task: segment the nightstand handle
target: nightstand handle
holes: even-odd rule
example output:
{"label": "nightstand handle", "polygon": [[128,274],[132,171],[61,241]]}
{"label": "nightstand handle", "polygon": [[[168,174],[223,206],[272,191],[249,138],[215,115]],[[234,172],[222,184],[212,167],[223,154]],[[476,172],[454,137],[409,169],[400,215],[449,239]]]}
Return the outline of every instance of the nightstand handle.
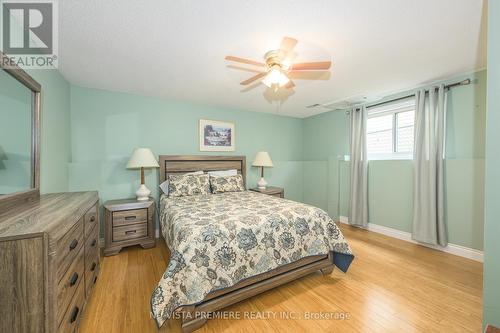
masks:
{"label": "nightstand handle", "polygon": [[91,266],[90,271],[94,271],[96,267],[96,263],[94,261],[92,264],[92,268]]}
{"label": "nightstand handle", "polygon": [[126,215],[125,220],[132,220],[136,219],[136,218],[135,214],[134,216],[127,216]]}
{"label": "nightstand handle", "polygon": [[94,222],[95,220],[95,216],[91,216],[90,221],[90,222]]}
{"label": "nightstand handle", "polygon": [[96,239],[92,239],[94,240],[91,242],[91,247],[94,247],[95,246],[97,242]]}
{"label": "nightstand handle", "polygon": [[130,231],[126,231],[125,234],[127,234],[127,235],[136,233],[136,230],[128,230]]}

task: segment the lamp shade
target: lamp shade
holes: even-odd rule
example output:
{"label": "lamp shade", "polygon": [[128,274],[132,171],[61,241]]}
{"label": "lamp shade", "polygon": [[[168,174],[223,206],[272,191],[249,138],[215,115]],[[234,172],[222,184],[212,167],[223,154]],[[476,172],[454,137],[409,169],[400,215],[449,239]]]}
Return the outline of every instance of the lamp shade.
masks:
{"label": "lamp shade", "polygon": [[158,168],[159,166],[158,162],[153,154],[150,149],[146,148],[136,148],[133,153],[127,164],[127,169],[150,168]]}
{"label": "lamp shade", "polygon": [[273,167],[273,164],[268,152],[262,151],[260,152],[258,152],[252,164],[252,166],[263,167]]}

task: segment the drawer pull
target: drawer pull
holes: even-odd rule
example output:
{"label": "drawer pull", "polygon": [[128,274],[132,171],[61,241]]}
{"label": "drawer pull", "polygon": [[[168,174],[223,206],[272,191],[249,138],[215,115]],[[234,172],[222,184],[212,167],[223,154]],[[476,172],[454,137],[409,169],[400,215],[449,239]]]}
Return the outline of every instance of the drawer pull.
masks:
{"label": "drawer pull", "polygon": [[94,262],[93,262],[91,267],[90,270],[90,271],[94,271],[96,267],[96,263]]}
{"label": "drawer pull", "polygon": [[123,219],[128,220],[135,220],[136,218],[136,216],[134,215],[132,216],[127,216]]}
{"label": "drawer pull", "polygon": [[70,319],[70,323],[71,323],[75,322],[78,316],[79,310],[79,308],[78,307],[74,307],[72,311],[72,313]]}
{"label": "drawer pull", "polygon": [[90,222],[94,222],[95,220],[95,216],[91,216],[90,221]]}
{"label": "drawer pull", "polygon": [[71,277],[69,281],[70,286],[74,286],[78,280],[79,276],[78,273],[74,272]]}
{"label": "drawer pull", "polygon": [[94,247],[95,246],[97,242],[96,239],[92,239],[94,240],[91,242],[91,247]]}
{"label": "drawer pull", "polygon": [[135,234],[136,232],[136,230],[130,230],[125,232],[126,235]]}
{"label": "drawer pull", "polygon": [[93,282],[95,284],[97,280],[97,276],[95,276]]}
{"label": "drawer pull", "polygon": [[78,244],[78,240],[77,239],[73,239],[69,246],[70,251],[76,248]]}

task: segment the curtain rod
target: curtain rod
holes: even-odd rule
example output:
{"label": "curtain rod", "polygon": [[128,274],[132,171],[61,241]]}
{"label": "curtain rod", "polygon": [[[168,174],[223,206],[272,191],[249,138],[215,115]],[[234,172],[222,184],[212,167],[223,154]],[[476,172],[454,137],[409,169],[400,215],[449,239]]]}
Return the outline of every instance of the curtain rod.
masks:
{"label": "curtain rod", "polygon": [[[368,108],[379,106],[388,103],[401,100],[406,99],[410,97],[415,96],[415,92],[411,94],[407,95],[393,99],[373,104],[368,104],[367,107]],[[466,79],[461,81],[446,85],[445,84],[445,89],[450,89],[454,87],[468,85],[472,83],[471,79]],[[433,88],[436,89],[438,88]]]}

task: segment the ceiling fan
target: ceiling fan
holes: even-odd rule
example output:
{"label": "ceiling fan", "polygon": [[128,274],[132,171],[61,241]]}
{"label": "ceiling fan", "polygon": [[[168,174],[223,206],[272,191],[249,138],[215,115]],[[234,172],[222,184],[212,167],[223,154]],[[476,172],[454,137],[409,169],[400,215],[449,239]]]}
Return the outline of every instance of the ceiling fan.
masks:
{"label": "ceiling fan", "polygon": [[[268,87],[277,89],[283,87],[292,89],[295,85],[292,79],[314,79],[319,76],[315,76],[299,75],[308,73],[307,71],[327,71],[331,66],[331,61],[295,63],[291,63],[291,59],[293,55],[293,49],[298,41],[290,37],[284,37],[282,41],[279,49],[268,51],[264,56],[265,62],[260,62],[234,56],[225,56],[226,60],[250,65],[260,67],[260,70],[250,70],[258,73],[250,78],[241,82],[240,85],[248,85],[258,80]],[[248,70],[247,68],[232,67],[237,69]]]}

